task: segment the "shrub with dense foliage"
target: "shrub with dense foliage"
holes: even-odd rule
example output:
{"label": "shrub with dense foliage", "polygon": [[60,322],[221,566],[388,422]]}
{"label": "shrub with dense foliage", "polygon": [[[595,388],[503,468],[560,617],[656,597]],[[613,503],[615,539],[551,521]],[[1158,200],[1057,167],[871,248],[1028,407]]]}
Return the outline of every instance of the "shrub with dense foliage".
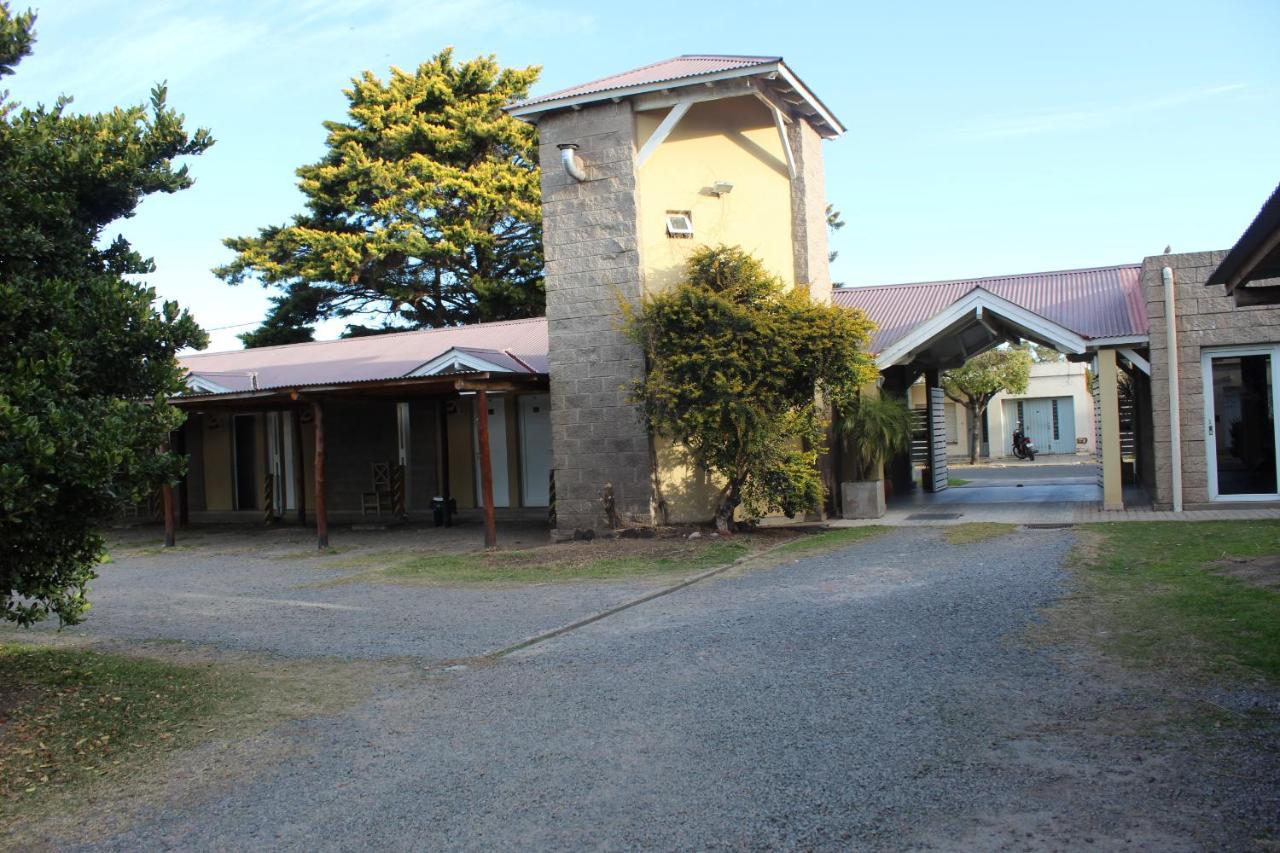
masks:
{"label": "shrub with dense foliage", "polygon": [[[204,129],[188,135],[181,116],[166,107],[164,87],[156,87],[149,107],[119,108],[101,115],[72,115],[64,98],[50,108],[23,109],[6,98],[0,102],[0,618],[26,625],[55,614],[62,622],[74,623],[87,607],[85,592],[103,550],[95,526],[125,502],[140,499],[181,474],[180,459],[158,449],[183,417],[165,401],[183,385],[175,354],[183,346],[204,346],[205,336],[190,316],[170,301],[156,309],[154,291],[128,278],[154,269],[121,236],[102,247],[104,227],[131,214],[146,194],[181,190],[193,182],[174,158],[202,153],[213,141]],[[32,46],[32,14],[15,15],[0,2],[0,76],[8,75]]]}
{"label": "shrub with dense foliage", "polygon": [[878,479],[882,465],[897,453],[909,448],[913,424],[912,414],[905,400],[896,396],[867,393],[858,395],[844,406],[840,413],[838,425],[840,431],[847,439],[855,470],[855,479],[863,481]]}
{"label": "shrub with dense foliage", "polygon": [[812,301],[802,288],[789,289],[742,248],[723,246],[698,250],[689,262],[685,281],[668,291],[646,298],[638,309],[628,309],[628,330],[646,353],[647,371],[632,393],[653,433],[683,445],[696,463],[723,482],[714,510],[717,528],[731,530],[739,506],[752,518],[777,510],[789,515],[819,509],[823,496],[817,461],[818,448],[825,444],[826,408],[819,399],[840,407],[877,375],[872,358],[864,352],[872,326],[863,314]]}

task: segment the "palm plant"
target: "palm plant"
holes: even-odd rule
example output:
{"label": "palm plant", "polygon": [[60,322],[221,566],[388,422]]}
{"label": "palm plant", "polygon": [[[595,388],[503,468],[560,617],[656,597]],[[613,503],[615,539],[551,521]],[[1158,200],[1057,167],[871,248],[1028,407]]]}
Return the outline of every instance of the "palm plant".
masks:
{"label": "palm plant", "polygon": [[838,421],[838,429],[848,440],[857,479],[863,481],[877,479],[880,466],[895,454],[909,447],[913,425],[912,414],[904,399],[888,395],[874,396],[860,394],[841,411]]}

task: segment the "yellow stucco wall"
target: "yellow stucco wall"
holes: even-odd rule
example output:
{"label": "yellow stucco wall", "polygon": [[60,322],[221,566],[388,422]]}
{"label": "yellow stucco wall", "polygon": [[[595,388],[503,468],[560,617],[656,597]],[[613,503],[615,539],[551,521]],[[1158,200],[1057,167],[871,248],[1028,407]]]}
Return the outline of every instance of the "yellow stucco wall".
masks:
{"label": "yellow stucco wall", "polygon": [[[746,96],[694,104],[637,173],[639,243],[645,292],[655,293],[680,281],[691,252],[702,246],[724,244],[742,246],[789,286],[795,283],[792,235],[791,187],[784,153],[771,112],[757,98]],[[661,493],[670,523],[703,522],[710,519],[721,484],[688,462],[686,453],[662,439],[655,439]],[[636,145],[642,146],[669,111],[663,110],[636,113]],[[673,238],[666,234],[666,214],[675,211],[691,213],[694,238]],[[733,183],[733,191],[718,197],[708,191],[717,180]]]}
{"label": "yellow stucco wall", "polygon": [[[639,243],[645,290],[653,293],[680,280],[687,257],[699,246],[722,244],[741,245],[790,285],[794,277],[790,184],[784,152],[771,113],[758,99],[748,96],[694,104],[637,173]],[[694,229],[693,239],[668,237],[665,222],[667,211],[689,211]],[[669,111],[664,109],[635,114],[637,145],[643,145]],[[733,183],[732,191],[717,198],[708,191],[717,180]]]}

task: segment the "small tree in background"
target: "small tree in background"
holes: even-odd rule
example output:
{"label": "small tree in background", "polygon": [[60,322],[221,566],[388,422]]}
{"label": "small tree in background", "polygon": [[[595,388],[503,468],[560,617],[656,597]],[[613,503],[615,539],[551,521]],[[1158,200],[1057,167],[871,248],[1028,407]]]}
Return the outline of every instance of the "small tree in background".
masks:
{"label": "small tree in background", "polygon": [[1032,356],[1026,347],[1018,346],[991,350],[969,359],[962,367],[942,373],[941,384],[946,396],[964,407],[968,414],[969,456],[970,465],[976,463],[980,420],[993,398],[1002,391],[1017,394],[1026,392],[1029,381]]}
{"label": "small tree in background", "polygon": [[347,120],[326,122],[328,151],[320,161],[296,170],[307,209],[288,224],[262,228],[258,235],[224,240],[237,257],[213,272],[232,285],[254,278],[278,290],[263,326],[240,336],[248,347],[311,340],[316,321],[370,314],[382,318],[378,326],[348,326],[348,335],[541,316],[544,306],[540,183],[534,126],[504,114],[503,105],[526,96],[540,69],[502,69],[491,56],[456,63],[448,48],[409,73],[394,67],[385,82],[368,71],[351,82]]}
{"label": "small tree in background", "polygon": [[718,530],[733,530],[735,513],[741,505],[752,519],[775,510],[790,516],[819,508],[823,497],[816,450],[824,441],[825,417],[817,402],[819,396],[840,408],[877,375],[873,359],[864,352],[873,325],[859,312],[813,302],[805,291],[790,290],[742,248],[722,246],[698,250],[689,261],[686,280],[669,291],[646,298],[638,310],[628,310],[627,329],[647,355],[648,371],[632,392],[652,432],[683,445],[698,465],[723,481],[713,516]]}
{"label": "small tree in background", "polygon": [[[181,475],[181,460],[158,449],[184,417],[165,400],[184,386],[175,351],[188,346],[204,346],[206,338],[190,316],[171,301],[156,309],[154,291],[127,278],[154,269],[120,236],[103,249],[100,239],[108,224],[131,215],[143,197],[155,192],[174,192],[192,185],[186,167],[175,167],[174,158],[201,153],[213,143],[206,130],[188,136],[181,116],[166,107],[164,87],[156,87],[149,107],[120,108],[100,115],[73,115],[62,98],[51,108],[22,109],[5,97],[0,100],[0,619],[29,624],[55,614],[63,623],[75,623],[87,608],[86,591],[104,547],[95,527],[127,501],[135,501]],[[0,77],[31,51],[33,15],[14,15],[0,2]]]}

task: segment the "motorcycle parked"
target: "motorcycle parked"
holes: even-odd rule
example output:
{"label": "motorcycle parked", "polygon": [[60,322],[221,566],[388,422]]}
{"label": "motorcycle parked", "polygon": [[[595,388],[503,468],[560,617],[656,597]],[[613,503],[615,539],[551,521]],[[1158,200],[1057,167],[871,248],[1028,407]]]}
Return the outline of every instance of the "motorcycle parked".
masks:
{"label": "motorcycle parked", "polygon": [[1014,456],[1020,459],[1035,460],[1036,450],[1032,439],[1024,433],[1023,423],[1019,422],[1012,434],[1012,448]]}

